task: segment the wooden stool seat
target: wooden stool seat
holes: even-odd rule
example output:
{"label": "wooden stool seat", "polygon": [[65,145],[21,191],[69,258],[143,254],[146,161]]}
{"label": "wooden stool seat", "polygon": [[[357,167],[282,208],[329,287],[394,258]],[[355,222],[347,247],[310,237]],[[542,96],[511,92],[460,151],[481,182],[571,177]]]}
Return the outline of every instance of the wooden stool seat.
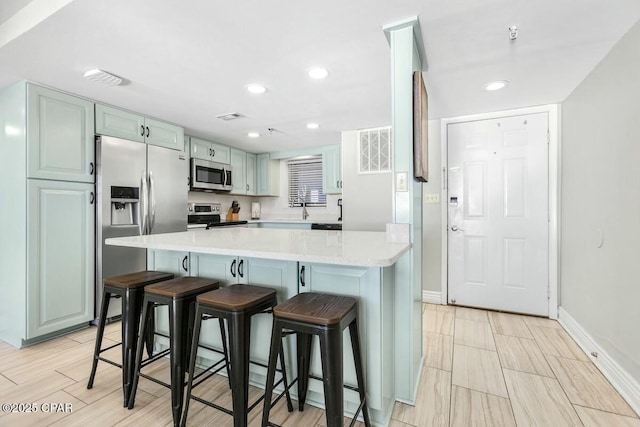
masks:
{"label": "wooden stool seat", "polygon": [[163,281],[173,279],[174,275],[173,274],[155,271],[141,271],[135,273],[127,274],[104,279],[104,285],[122,288],[135,288],[142,287]]}
{"label": "wooden stool seat", "polygon": [[332,325],[340,323],[343,320],[355,309],[357,302],[355,298],[349,297],[315,293],[301,293],[280,304],[274,308],[274,313],[277,317],[320,325]]}
{"label": "wooden stool seat", "polygon": [[218,282],[214,280],[195,277],[181,277],[151,285],[145,287],[145,293],[152,294],[172,298],[185,298],[216,289],[218,288],[219,284]]}
{"label": "wooden stool seat", "polygon": [[233,286],[223,287],[213,291],[198,295],[197,302],[212,307],[230,311],[242,311],[271,300],[276,297],[276,290],[274,289],[250,285],[237,285]]}

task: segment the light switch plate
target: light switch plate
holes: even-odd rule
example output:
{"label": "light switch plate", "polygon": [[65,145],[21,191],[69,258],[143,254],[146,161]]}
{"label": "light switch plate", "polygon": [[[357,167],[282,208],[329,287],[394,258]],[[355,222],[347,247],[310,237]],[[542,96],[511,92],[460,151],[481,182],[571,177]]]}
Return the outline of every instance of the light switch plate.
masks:
{"label": "light switch plate", "polygon": [[408,190],[408,173],[406,172],[397,172],[396,175],[396,191],[399,192],[407,192]]}
{"label": "light switch plate", "polygon": [[425,194],[424,197],[424,203],[427,204],[439,204],[440,202],[440,194],[438,193],[431,193],[429,194]]}

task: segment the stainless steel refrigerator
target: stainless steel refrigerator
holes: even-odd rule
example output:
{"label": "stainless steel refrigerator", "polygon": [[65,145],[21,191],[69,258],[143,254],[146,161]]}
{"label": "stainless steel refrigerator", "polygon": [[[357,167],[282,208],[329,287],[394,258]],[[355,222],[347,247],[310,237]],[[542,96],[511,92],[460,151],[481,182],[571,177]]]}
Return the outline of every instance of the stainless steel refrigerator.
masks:
{"label": "stainless steel refrigerator", "polygon": [[[102,296],[103,278],[145,270],[147,261],[145,249],[108,246],[104,244],[106,238],[185,231],[187,230],[187,205],[189,165],[185,152],[106,136],[97,136],[96,141],[97,192],[96,217],[97,236],[96,243],[96,294],[95,317],[98,317]],[[121,305],[119,300],[111,301],[107,317],[111,318],[121,314]]]}

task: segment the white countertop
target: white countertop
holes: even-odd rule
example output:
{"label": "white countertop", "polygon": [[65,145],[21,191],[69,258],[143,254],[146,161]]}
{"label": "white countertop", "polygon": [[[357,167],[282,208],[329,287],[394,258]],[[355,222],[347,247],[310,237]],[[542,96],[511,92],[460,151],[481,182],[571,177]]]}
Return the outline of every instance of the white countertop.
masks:
{"label": "white countertop", "polygon": [[112,238],[106,239],[105,243],[109,245],[189,252],[308,262],[369,267],[385,267],[393,265],[411,246],[407,243],[387,243],[385,232],[305,230],[250,228],[220,228],[204,233],[200,230],[152,235]]}
{"label": "white countertop", "polygon": [[248,223],[282,223],[305,224],[311,224],[315,223],[326,224],[342,224],[342,221],[332,220],[327,221],[321,220],[306,220],[284,219],[259,219],[257,220],[249,220]]}

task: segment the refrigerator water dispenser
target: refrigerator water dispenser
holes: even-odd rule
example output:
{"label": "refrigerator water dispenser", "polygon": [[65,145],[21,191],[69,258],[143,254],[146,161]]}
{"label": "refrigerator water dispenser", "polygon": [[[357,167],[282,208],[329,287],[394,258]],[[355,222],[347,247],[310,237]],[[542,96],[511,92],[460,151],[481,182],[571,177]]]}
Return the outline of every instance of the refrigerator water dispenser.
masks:
{"label": "refrigerator water dispenser", "polygon": [[115,226],[120,225],[138,225],[139,223],[138,211],[139,195],[139,187],[131,187],[111,186],[111,225]]}

